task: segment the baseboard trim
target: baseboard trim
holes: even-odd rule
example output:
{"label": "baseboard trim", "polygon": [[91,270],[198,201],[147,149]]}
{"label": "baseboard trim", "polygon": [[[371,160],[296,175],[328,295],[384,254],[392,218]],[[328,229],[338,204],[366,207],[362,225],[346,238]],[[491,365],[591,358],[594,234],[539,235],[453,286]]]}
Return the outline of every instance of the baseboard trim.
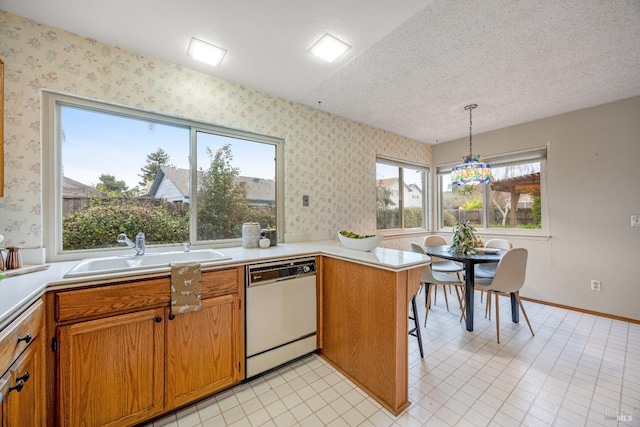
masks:
{"label": "baseboard trim", "polygon": [[521,295],[520,298],[524,300],[545,305],[547,305],[588,314],[594,315],[611,319],[616,320],[627,322],[635,324],[640,324],[640,320],[623,317],[600,312],[585,309],[564,305],[536,299],[525,297]]}

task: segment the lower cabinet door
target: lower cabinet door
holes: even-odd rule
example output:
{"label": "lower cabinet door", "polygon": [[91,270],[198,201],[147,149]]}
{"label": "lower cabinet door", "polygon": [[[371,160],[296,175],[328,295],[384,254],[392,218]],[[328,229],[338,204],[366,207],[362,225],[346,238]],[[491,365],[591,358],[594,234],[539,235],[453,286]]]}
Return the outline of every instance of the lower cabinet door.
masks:
{"label": "lower cabinet door", "polygon": [[0,403],[0,426],[2,427],[10,425],[10,424],[4,415],[7,409],[8,405],[6,401],[8,390],[10,386],[11,382],[11,374],[8,370],[0,379],[0,394],[2,395],[2,399]]}
{"label": "lower cabinet door", "polygon": [[239,300],[235,294],[202,300],[202,308],[196,312],[177,314],[167,322],[167,402],[167,408],[172,408],[205,396],[240,381],[244,363],[241,359],[244,333],[241,327]]}
{"label": "lower cabinet door", "polygon": [[33,341],[20,357],[9,369],[10,376],[6,386],[1,386],[3,397],[2,409],[4,426],[46,426],[44,390],[44,376],[43,353],[40,338]]}
{"label": "lower cabinet door", "polygon": [[164,309],[159,308],[59,327],[57,331],[58,345],[58,394],[57,409],[60,426],[119,426],[135,424],[163,411],[164,375]]}

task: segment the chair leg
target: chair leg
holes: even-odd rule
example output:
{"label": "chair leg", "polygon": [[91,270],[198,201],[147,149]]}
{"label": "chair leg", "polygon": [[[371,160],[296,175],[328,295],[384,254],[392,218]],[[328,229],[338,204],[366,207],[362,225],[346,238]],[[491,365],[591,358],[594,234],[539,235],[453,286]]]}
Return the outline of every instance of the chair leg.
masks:
{"label": "chair leg", "polygon": [[431,297],[432,289],[436,286],[432,284],[431,285],[427,287],[428,291],[426,293],[426,304],[425,317],[424,326],[426,327],[428,315],[430,308]]}
{"label": "chair leg", "polygon": [[[487,303],[486,301],[485,308],[485,320],[488,316],[488,313],[490,305],[490,301],[491,297],[490,296],[490,292],[487,292],[488,296]],[[484,292],[483,290],[480,290],[481,295],[481,299]]]}
{"label": "chair leg", "polygon": [[462,311],[462,300],[458,286],[454,286],[456,294],[459,303],[459,307],[461,308]]}
{"label": "chair leg", "polygon": [[462,322],[464,319],[466,323],[465,306],[465,294],[464,290],[462,290],[460,300],[461,298],[461,302],[460,306],[461,310],[461,314],[459,322]]}
{"label": "chair leg", "polygon": [[535,336],[534,332],[532,328],[522,302],[519,296],[519,292],[515,292],[516,299],[518,300],[519,305],[527,323],[530,330],[532,334],[532,336]]}
{"label": "chair leg", "polygon": [[499,302],[498,297],[499,299],[499,294],[498,292],[494,292],[495,296],[495,301],[496,321],[497,339],[497,343],[500,343],[499,337],[500,339],[499,316]]}
{"label": "chair leg", "polygon": [[462,314],[460,319],[465,319],[466,321],[466,317],[464,313],[464,291],[461,292],[458,286],[453,286],[455,289],[456,294],[459,302],[459,306]]}
{"label": "chair leg", "polygon": [[448,311],[449,311],[448,300],[447,294],[446,291],[446,285],[442,285],[444,297],[445,298],[445,302],[447,310]]}

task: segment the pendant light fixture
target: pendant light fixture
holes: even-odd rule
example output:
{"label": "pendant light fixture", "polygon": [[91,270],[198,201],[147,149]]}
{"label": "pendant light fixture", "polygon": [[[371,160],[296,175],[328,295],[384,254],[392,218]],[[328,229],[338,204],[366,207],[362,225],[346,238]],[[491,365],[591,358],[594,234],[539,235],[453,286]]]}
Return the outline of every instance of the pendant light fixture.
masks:
{"label": "pendant light fixture", "polygon": [[477,104],[469,104],[464,109],[469,111],[470,124],[469,139],[469,155],[462,157],[463,163],[452,168],[451,177],[452,184],[457,185],[482,184],[488,183],[492,180],[491,170],[491,166],[488,164],[480,162],[480,155],[472,155],[472,110],[477,108]]}

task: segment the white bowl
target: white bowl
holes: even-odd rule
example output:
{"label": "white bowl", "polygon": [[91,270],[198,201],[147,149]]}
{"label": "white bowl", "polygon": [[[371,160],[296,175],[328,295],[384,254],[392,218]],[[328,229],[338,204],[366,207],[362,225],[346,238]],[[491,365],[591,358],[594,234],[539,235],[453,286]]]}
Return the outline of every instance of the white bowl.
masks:
{"label": "white bowl", "polygon": [[351,238],[344,236],[338,232],[338,236],[340,241],[344,247],[349,249],[363,251],[367,252],[371,251],[377,247],[383,239],[383,235],[378,235],[370,237],[364,238],[359,239]]}

